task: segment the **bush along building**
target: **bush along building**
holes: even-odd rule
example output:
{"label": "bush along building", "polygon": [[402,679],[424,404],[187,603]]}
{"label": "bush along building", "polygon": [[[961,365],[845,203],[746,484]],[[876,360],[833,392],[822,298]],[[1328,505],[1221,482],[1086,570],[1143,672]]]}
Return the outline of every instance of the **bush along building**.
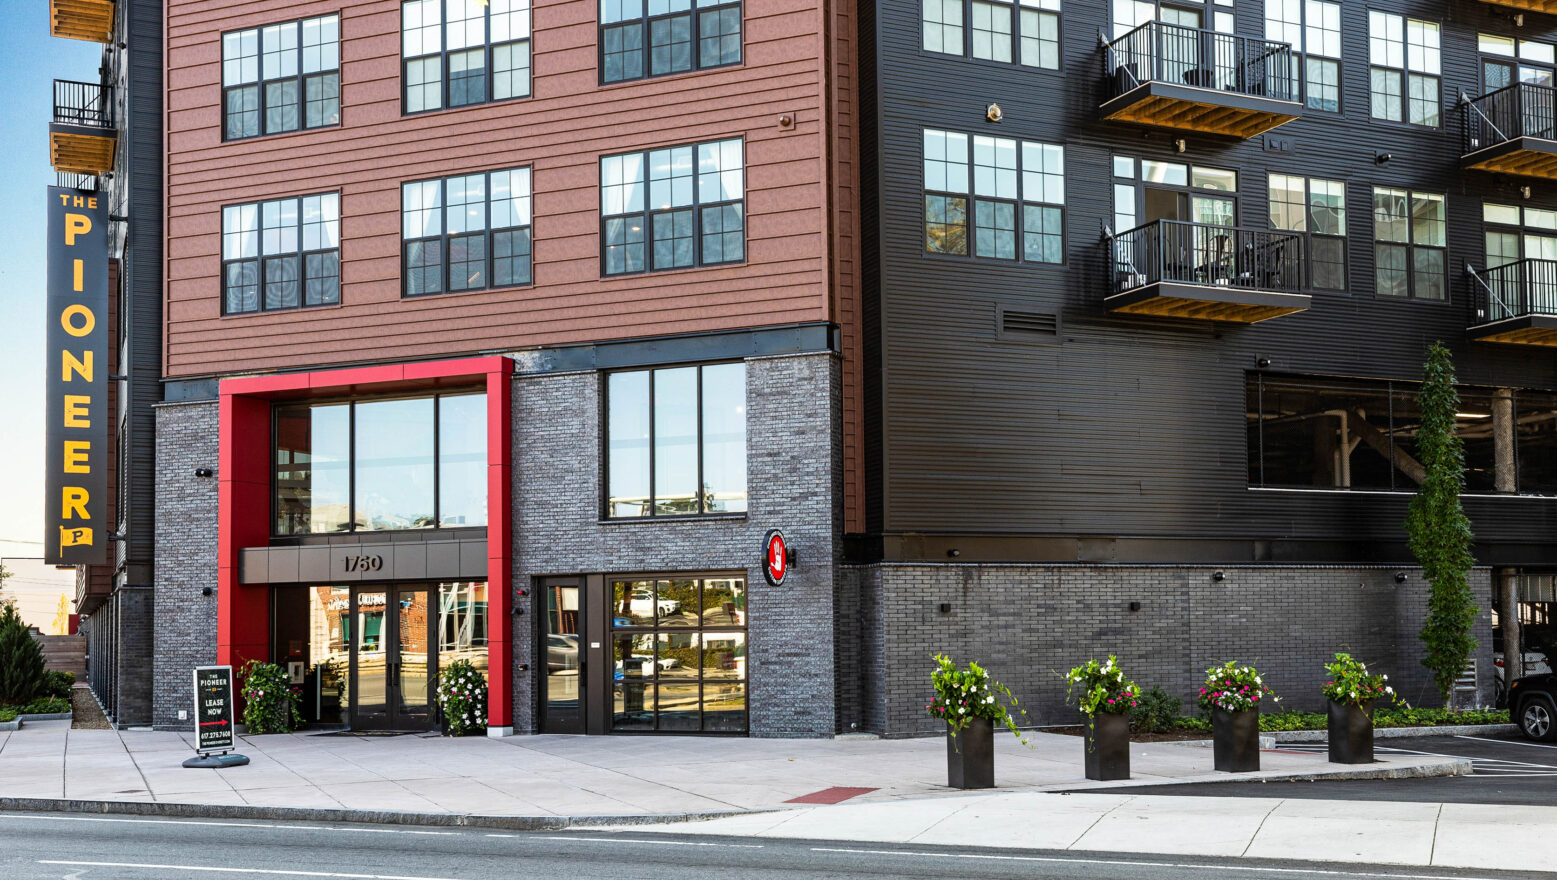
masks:
{"label": "bush along building", "polygon": [[1423,705],[1439,701],[1420,662],[1427,589],[1405,544],[1406,505],[1423,474],[1415,453],[1418,385],[1428,344],[1441,339],[1455,354],[1468,471],[1463,501],[1475,534],[1476,652],[1457,686],[1472,702],[1492,698],[1492,619],[1504,587],[1521,591],[1526,646],[1550,618],[1557,415],[1552,354],[1557,228],[1552,102],[1557,20],[1539,4],[1479,2],[1073,2],[1069,0],[926,0],[917,4],[863,3],[860,14],[864,189],[867,531],[856,553],[880,560],[844,570],[859,586],[858,723],[887,733],[932,732],[921,686],[935,649],[981,659],[1046,723],[1070,719],[1057,672],[1087,657],[1115,652],[1137,680],[1186,696],[1203,669],[1228,658],[1256,664],[1292,708],[1319,706],[1323,657],[1344,649],[1389,672],[1404,698]]}
{"label": "bush along building", "polygon": [[[1113,652],[1139,681],[1187,696],[1205,668],[1227,658],[1256,663],[1293,706],[1317,706],[1324,659],[1343,649],[1390,673],[1409,700],[1435,703],[1418,640],[1427,594],[1401,525],[1423,468],[1414,451],[1421,358],[1433,339],[1452,348],[1460,383],[1480,646],[1462,681],[1468,699],[1492,699],[1492,609],[1517,609],[1529,646],[1551,611],[1557,388],[1548,353],[1557,336],[1557,196],[1548,190],[1557,17],[1489,3],[986,0],[649,0],[357,0],[349,5],[259,0],[213,13],[205,2],[101,4],[166,33],[156,100],[132,101],[122,124],[165,143],[128,166],[166,174],[155,201],[127,206],[129,231],[156,229],[158,362],[123,368],[159,381],[149,488],[156,539],[150,560],[156,659],[99,687],[145,687],[156,726],[187,725],[191,666],[271,660],[301,688],[310,722],[403,730],[436,725],[431,686],[440,668],[467,659],[489,679],[489,733],[671,733],[776,736],[937,733],[923,710],[934,652],[984,662],[1041,724],[1071,722],[1059,670]],[[795,552],[782,579],[765,576],[767,536],[778,529]]]}
{"label": "bush along building", "polygon": [[106,363],[87,361],[80,380],[93,371],[107,393],[106,421],[95,426],[106,454],[108,493],[102,501],[106,528],[97,528],[102,561],[77,566],[76,607],[88,645],[88,681],[110,720],[121,726],[144,726],[153,723],[151,671],[158,634],[155,628],[154,407],[161,399],[161,343],[163,282],[162,3],[137,0],[59,0],[48,4],[51,36],[103,44],[102,64],[97,71],[83,71],[80,80],[54,82],[54,108],[49,130],[50,154],[58,188],[105,202],[107,225],[108,297]]}

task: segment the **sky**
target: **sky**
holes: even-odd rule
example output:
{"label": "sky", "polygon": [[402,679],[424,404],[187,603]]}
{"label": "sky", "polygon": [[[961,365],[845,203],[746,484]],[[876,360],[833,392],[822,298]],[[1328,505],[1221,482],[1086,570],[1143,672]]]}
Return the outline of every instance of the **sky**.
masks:
{"label": "sky", "polygon": [[0,33],[7,34],[7,50],[0,54],[0,82],[7,84],[0,102],[0,260],[0,449],[0,556],[36,557],[42,554],[44,439],[44,284],[46,187],[56,182],[48,157],[48,125],[52,112],[52,79],[97,81],[102,48],[99,44],[50,37],[47,0],[0,0]]}

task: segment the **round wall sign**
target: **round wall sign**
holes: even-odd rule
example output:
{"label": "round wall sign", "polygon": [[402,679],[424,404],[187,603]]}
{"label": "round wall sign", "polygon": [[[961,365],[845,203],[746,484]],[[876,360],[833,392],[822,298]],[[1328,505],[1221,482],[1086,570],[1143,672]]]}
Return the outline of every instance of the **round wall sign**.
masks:
{"label": "round wall sign", "polygon": [[763,567],[765,578],[770,585],[779,586],[783,584],[789,569],[789,554],[787,540],[780,529],[772,529],[767,532],[764,541],[764,563]]}

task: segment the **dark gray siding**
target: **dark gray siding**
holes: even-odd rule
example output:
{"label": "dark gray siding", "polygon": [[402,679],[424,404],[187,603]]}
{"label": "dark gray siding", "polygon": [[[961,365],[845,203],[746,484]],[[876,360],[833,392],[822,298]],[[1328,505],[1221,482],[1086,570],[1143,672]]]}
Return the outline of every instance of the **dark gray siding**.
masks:
{"label": "dark gray siding", "polygon": [[[1343,114],[1313,114],[1249,142],[1098,122],[1103,87],[1099,33],[1108,30],[1108,4],[1075,2],[1064,8],[1062,71],[1050,72],[921,52],[918,4],[884,4],[861,52],[876,57],[874,120],[879,120],[879,164],[872,168],[880,200],[866,196],[867,230],[879,225],[865,280],[879,341],[873,380],[880,383],[881,477],[871,485],[888,558],[945,558],[949,547],[983,547],[972,557],[1159,561],[1214,558],[1301,561],[1402,559],[1406,495],[1271,492],[1248,489],[1243,383],[1261,356],[1281,373],[1415,379],[1427,344],[1440,339],[1452,348],[1463,383],[1549,389],[1557,385],[1557,358],[1547,350],[1466,342],[1466,263],[1483,263],[1481,202],[1520,200],[1519,186],[1532,185],[1529,207],[1557,208],[1557,190],[1545,183],[1458,171],[1460,128],[1455,96],[1479,93],[1476,31],[1557,41],[1557,20],[1527,12],[1523,29],[1485,3],[1343,3]],[[1112,221],[1111,156],[1116,154],[1237,169],[1239,225],[1267,226],[1267,171],[1347,180],[1350,291],[1315,294],[1311,311],[1248,327],[1112,316],[1101,308],[1107,280],[1102,225]],[[921,139],[925,126],[1066,145],[1066,265],[1052,268],[922,254]],[[1371,194],[1374,185],[1447,193],[1449,212],[1449,303],[1382,300],[1373,294]],[[1368,119],[1368,6],[1443,21],[1442,129],[1428,130]],[[1557,500],[1468,499],[1484,563],[1557,563],[1549,537],[1557,523]],[[1059,344],[1032,344],[996,338],[996,309],[1003,306],[1061,316]],[[1238,31],[1263,37],[1263,5],[1239,2]],[[989,101],[1005,110],[999,124],[983,118]]]}

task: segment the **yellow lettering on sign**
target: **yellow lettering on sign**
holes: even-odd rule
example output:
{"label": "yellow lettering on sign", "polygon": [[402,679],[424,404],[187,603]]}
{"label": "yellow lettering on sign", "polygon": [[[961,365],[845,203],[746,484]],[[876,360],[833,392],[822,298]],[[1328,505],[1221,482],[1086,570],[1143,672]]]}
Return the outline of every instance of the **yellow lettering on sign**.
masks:
{"label": "yellow lettering on sign", "polygon": [[91,472],[88,457],[90,453],[90,441],[64,441],[64,459],[63,472],[70,473],[88,474]]}
{"label": "yellow lettering on sign", "polygon": [[[83,337],[91,333],[95,326],[95,315],[86,305],[74,304],[61,311],[61,323],[64,330],[73,337]],[[80,327],[76,326],[76,316],[81,316],[82,322]]]}
{"label": "yellow lettering on sign", "polygon": [[62,205],[68,207],[71,196],[67,194],[61,193],[59,197],[60,197]]}
{"label": "yellow lettering on sign", "polygon": [[93,542],[93,528],[76,528],[70,529],[60,526],[60,545],[61,549],[68,547],[82,545],[91,546]]}
{"label": "yellow lettering on sign", "polygon": [[73,260],[73,290],[76,292],[83,292],[84,288],[84,261],[79,259]]}
{"label": "yellow lettering on sign", "polygon": [[85,488],[65,486],[62,490],[62,497],[61,520],[75,518],[89,521],[90,517],[86,511],[86,506],[89,500],[89,493]]}
{"label": "yellow lettering on sign", "polygon": [[90,428],[89,412],[85,408],[90,405],[91,399],[89,395],[64,395],[64,427],[71,428]]}
{"label": "yellow lettering on sign", "polygon": [[96,197],[88,197],[86,202],[86,206],[91,209],[95,210],[98,206]]}
{"label": "yellow lettering on sign", "polygon": [[77,359],[70,351],[62,350],[62,382],[69,382],[73,381],[72,373],[79,375],[85,382],[92,382],[94,369],[94,350],[84,350],[84,359]]}
{"label": "yellow lettering on sign", "polygon": [[[67,246],[73,246],[77,235],[86,234],[91,230],[92,224],[89,216],[83,214],[67,213],[65,217],[65,242]],[[81,200],[78,196],[78,207]]]}

